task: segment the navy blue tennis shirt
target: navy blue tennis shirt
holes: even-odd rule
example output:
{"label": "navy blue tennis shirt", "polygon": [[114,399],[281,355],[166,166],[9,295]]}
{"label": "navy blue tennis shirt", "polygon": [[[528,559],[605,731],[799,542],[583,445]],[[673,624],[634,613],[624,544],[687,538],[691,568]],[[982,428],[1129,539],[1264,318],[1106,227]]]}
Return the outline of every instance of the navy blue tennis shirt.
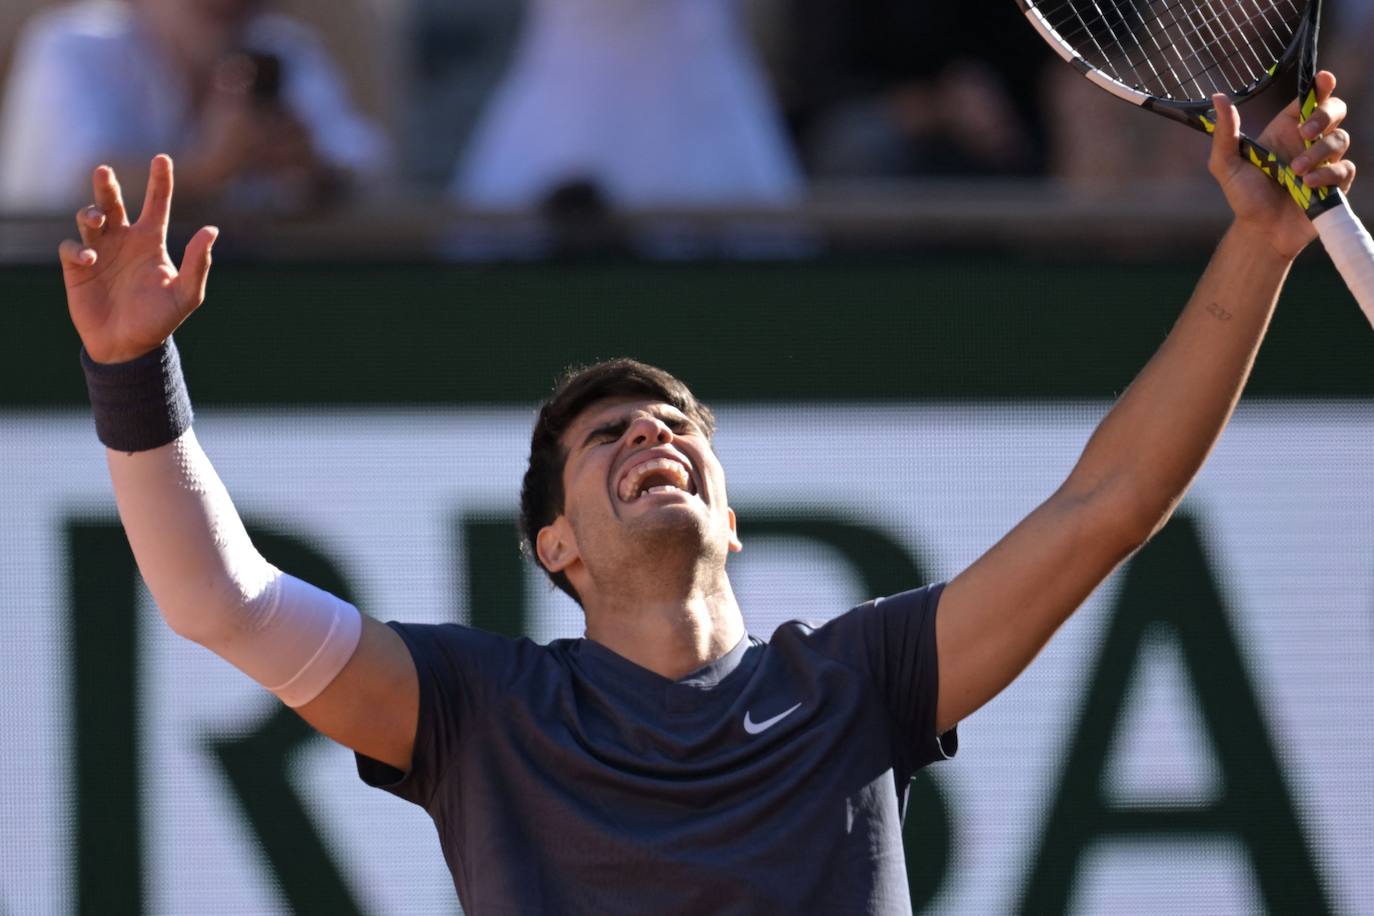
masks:
{"label": "navy blue tennis shirt", "polygon": [[938,680],[934,622],[941,586],[931,586],[861,605],[817,628],[794,622],[781,625],[767,643],[747,636],[730,652],[679,681],[670,681],[587,639],[557,640],[546,646],[458,626],[390,624],[410,649],[419,675],[420,703],[412,766],[406,773],[358,754],[358,772],[365,781],[425,808],[433,819],[463,907],[471,915],[499,914],[910,913],[901,826],[909,780],[919,768],[956,751],[956,731],[937,737],[935,716]]}

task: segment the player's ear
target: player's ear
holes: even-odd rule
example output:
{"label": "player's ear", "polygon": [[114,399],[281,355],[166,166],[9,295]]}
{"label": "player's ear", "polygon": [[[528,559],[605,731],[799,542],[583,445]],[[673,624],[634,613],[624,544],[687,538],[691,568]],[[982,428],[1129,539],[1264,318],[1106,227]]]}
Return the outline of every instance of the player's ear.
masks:
{"label": "player's ear", "polygon": [[727,508],[727,517],[731,535],[729,546],[730,552],[740,552],[743,546],[738,536],[737,529],[737,519],[734,510]]}
{"label": "player's ear", "polygon": [[535,548],[539,561],[544,568],[553,573],[562,572],[578,558],[579,554],[573,532],[565,516],[561,515],[540,530],[536,538]]}

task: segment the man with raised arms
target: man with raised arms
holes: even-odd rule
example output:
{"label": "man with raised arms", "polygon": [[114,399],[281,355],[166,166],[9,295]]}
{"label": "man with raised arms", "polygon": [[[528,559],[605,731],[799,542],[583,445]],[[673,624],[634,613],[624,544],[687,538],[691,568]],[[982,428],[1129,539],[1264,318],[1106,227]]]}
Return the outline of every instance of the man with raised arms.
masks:
{"label": "man with raised arms", "polygon": [[[64,242],[59,253],[101,440],[129,541],[161,613],[176,631],[213,649],[281,698],[319,731],[355,751],[362,778],[425,807],[435,821],[461,902],[476,913],[909,912],[900,827],[905,790],[916,769],[955,751],[955,725],[1006,687],[1098,584],[1166,521],[1216,440],[1239,397],[1292,260],[1315,237],[1310,223],[1279,188],[1237,156],[1239,115],[1221,98],[1209,166],[1234,212],[1234,220],[1167,340],[1100,424],[1063,486],[953,581],[869,602],[817,628],[785,623],[767,642],[748,636],[726,572],[727,555],[740,547],[722,469],[711,447],[713,418],[682,383],[662,371],[626,359],[593,367],[567,379],[539,414],[522,494],[522,525],[537,563],[586,611],[586,637],[542,646],[461,627],[378,624],[344,602],[272,567],[257,554],[191,428],[191,410],[170,333],[202,302],[216,229],[204,227],[190,241],[179,271],[164,248],[173,181],[171,160],[155,158],[140,219],[130,225],[111,169],[94,171],[95,203],[76,215],[81,240]],[[1331,74],[1318,75],[1319,107],[1301,128],[1292,105],[1259,138],[1288,159],[1309,185],[1349,187],[1355,175]]]}

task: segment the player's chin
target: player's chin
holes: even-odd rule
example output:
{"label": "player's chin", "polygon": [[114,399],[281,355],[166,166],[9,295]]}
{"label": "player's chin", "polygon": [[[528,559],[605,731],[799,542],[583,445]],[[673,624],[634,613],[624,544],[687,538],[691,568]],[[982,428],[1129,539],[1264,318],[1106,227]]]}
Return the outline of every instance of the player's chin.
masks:
{"label": "player's chin", "polygon": [[703,534],[710,529],[710,519],[708,513],[695,507],[684,501],[649,507],[642,507],[640,512],[626,518],[627,523],[639,534],[646,534],[652,532],[689,531]]}
{"label": "player's chin", "polygon": [[711,526],[710,510],[696,497],[685,493],[678,496],[657,496],[651,499],[645,496],[626,506],[621,514],[623,519],[639,536],[649,536],[656,532],[692,532],[697,537],[705,536]]}

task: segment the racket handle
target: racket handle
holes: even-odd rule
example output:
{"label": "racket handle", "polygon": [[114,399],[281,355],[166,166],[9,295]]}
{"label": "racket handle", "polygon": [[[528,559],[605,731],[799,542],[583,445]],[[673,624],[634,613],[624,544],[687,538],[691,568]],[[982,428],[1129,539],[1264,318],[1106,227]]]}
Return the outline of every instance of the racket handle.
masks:
{"label": "racket handle", "polygon": [[1312,220],[1330,257],[1370,323],[1374,326],[1374,240],[1341,194],[1340,201]]}

